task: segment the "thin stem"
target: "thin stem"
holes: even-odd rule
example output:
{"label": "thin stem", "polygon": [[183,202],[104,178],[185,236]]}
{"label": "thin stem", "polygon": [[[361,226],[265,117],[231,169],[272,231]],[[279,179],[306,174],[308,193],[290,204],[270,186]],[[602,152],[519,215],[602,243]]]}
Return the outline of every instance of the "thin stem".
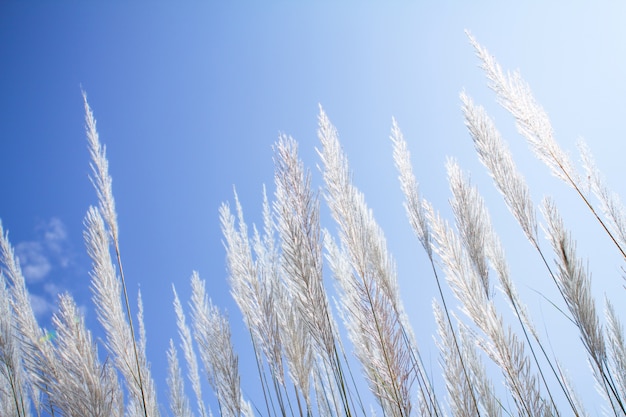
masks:
{"label": "thin stem", "polygon": [[117,235],[114,235],[113,239],[116,256],[119,269],[127,315],[128,315],[132,343],[138,375],[138,382],[141,395],[142,404],[145,417],[149,417],[148,415],[146,398],[141,370],[141,366],[136,341],[128,294],[122,264]]}
{"label": "thin stem", "polygon": [[454,329],[445,297],[443,293],[440,281],[435,265],[434,260],[431,254],[428,255],[439,293],[448,324],[451,330],[453,337],[454,344],[460,359],[466,381],[470,389],[472,400],[477,416],[481,416],[478,404],[472,384],[460,349],[456,333]]}

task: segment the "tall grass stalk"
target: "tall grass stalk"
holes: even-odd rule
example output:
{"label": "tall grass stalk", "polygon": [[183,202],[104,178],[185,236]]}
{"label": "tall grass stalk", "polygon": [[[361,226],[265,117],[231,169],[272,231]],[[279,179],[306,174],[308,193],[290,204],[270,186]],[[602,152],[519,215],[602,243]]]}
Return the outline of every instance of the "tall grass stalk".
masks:
{"label": "tall grass stalk", "polygon": [[[11,370],[15,375],[14,384],[21,384],[28,389],[20,389],[18,385],[14,385],[11,390],[19,397],[12,400],[17,404],[22,404],[17,407],[20,413],[25,413],[28,409],[27,402],[32,401],[36,412],[40,413],[43,406],[40,387],[37,383],[37,376],[40,370],[37,364],[45,369],[47,364],[45,359],[53,356],[50,351],[50,347],[46,342],[46,335],[37,323],[20,265],[8,236],[0,222],[0,263],[3,277],[8,286],[8,292],[12,315],[12,333],[16,339],[9,343],[2,343],[10,349],[15,349],[18,345],[21,352],[11,352],[12,359],[11,364],[22,362],[22,369]],[[38,364],[36,360],[29,360],[28,356],[36,352],[30,347],[39,347],[44,354],[42,362]]]}
{"label": "tall grass stalk", "polygon": [[[107,331],[107,340],[116,358],[135,401],[135,405],[139,406],[144,417],[157,417],[159,413],[156,397],[151,379],[147,375],[148,371],[144,352],[140,352],[137,344],[125,278],[121,258],[117,217],[112,189],[112,179],[108,171],[108,161],[106,157],[106,149],[101,145],[96,127],[96,121],[87,100],[86,93],[83,92],[87,136],[92,163],[93,176],[91,180],[98,197],[98,208],[90,208],[86,220],[86,237],[88,249],[94,263],[93,280],[96,300],[108,302],[107,306],[98,308],[100,322]],[[115,253],[119,279],[110,256],[108,235],[110,237]],[[119,298],[123,295],[123,305]]]}
{"label": "tall grass stalk", "polygon": [[439,415],[437,402],[428,378],[421,365],[415,339],[399,295],[394,261],[387,252],[384,235],[365,203],[364,196],[351,183],[348,163],[339,143],[337,132],[322,109],[320,108],[318,136],[322,145],[319,155],[324,165],[324,177],[327,193],[327,202],[340,231],[340,239],[354,273],[352,281],[345,276],[339,276],[345,296],[352,337],[360,360],[366,371],[370,385],[374,387],[381,405],[392,406],[391,410],[383,406],[386,412],[399,416],[409,416],[412,407],[411,400],[405,396],[416,378],[424,395],[432,403],[434,415]]}
{"label": "tall grass stalk", "polygon": [[30,414],[30,401],[27,390],[27,384],[26,375],[22,366],[22,353],[15,327],[12,308],[10,304],[10,296],[4,275],[0,273],[0,374],[2,378],[2,382],[1,386],[5,388],[0,391],[0,410],[5,415],[14,415],[18,417],[24,417]]}
{"label": "tall grass stalk", "polygon": [[194,273],[191,280],[192,292],[192,313],[195,338],[200,350],[200,356],[204,365],[209,381],[216,393],[220,408],[221,415],[228,417],[239,417],[242,412],[242,398],[238,365],[238,358],[233,349],[229,324],[226,317],[222,315],[206,294],[205,282],[200,279],[198,274]]}
{"label": "tall grass stalk", "polygon": [[314,342],[315,353],[323,363],[316,364],[321,371],[330,372],[328,380],[334,380],[342,405],[342,411],[347,417],[355,414],[355,402],[350,393],[345,364],[341,361],[340,348],[336,341],[337,330],[329,305],[323,281],[323,260],[318,197],[311,191],[310,174],[304,171],[303,163],[299,160],[296,143],[292,138],[281,136],[275,147],[275,167],[276,201],[274,205],[281,244],[282,268],[288,293],[295,304],[302,321]]}
{"label": "tall grass stalk", "polygon": [[454,214],[456,225],[460,239],[466,251],[472,267],[479,278],[484,290],[486,298],[490,301],[494,296],[489,274],[488,260],[498,276],[505,295],[519,321],[540,376],[553,407],[556,407],[549,385],[546,380],[533,348],[528,333],[533,334],[538,342],[538,335],[526,312],[526,308],[517,295],[517,291],[509,277],[508,268],[500,241],[492,228],[490,217],[483,199],[477,189],[471,186],[468,179],[463,175],[459,166],[455,161],[449,159],[447,166],[449,182],[453,197],[450,203]]}
{"label": "tall grass stalk", "polygon": [[174,308],[177,318],[177,326],[183,352],[186,361],[188,372],[188,377],[195,395],[198,412],[201,417],[207,417],[206,405],[203,400],[200,376],[196,354],[194,348],[192,334],[190,329],[186,322],[186,317],[181,303],[179,299],[174,286],[172,286],[174,297]]}
{"label": "tall grass stalk", "polygon": [[477,55],[482,60],[482,67],[491,83],[490,86],[498,96],[501,105],[514,116],[518,130],[531,146],[537,157],[547,165],[555,176],[573,188],[594,216],[622,256],[626,259],[626,249],[620,245],[618,238],[614,235],[610,228],[601,217],[585,192],[580,176],[567,155],[556,142],[551,124],[546,112],[536,101],[528,85],[522,78],[519,72],[505,73],[500,66],[487,50],[482,46],[468,33],[470,41],[474,47]]}
{"label": "tall grass stalk", "polygon": [[77,417],[82,416],[105,417],[123,416],[124,412],[122,392],[118,383],[116,372],[110,363],[100,363],[98,351],[90,333],[85,327],[84,320],[72,298],[66,294],[62,294],[59,299],[59,310],[53,317],[53,323],[56,329],[55,348],[57,358],[55,370],[57,371],[56,380],[50,381],[48,385],[51,389],[51,395],[54,399],[54,405],[62,411],[62,415]]}
{"label": "tall grass stalk", "polygon": [[624,331],[622,323],[618,316],[612,303],[607,298],[606,303],[607,331],[607,337],[606,337],[610,359],[609,364],[615,383],[617,391],[621,393],[626,393],[626,344],[624,338]]}
{"label": "tall grass stalk", "polygon": [[[531,245],[538,251],[551,276],[555,278],[539,244],[538,229],[535,208],[530,196],[530,191],[524,179],[515,166],[511,153],[494,124],[482,107],[474,104],[470,97],[462,92],[461,97],[466,125],[473,141],[480,160],[488,170],[497,188],[502,195],[507,206],[517,221]],[[517,292],[509,274],[506,258],[499,242],[495,236],[489,240],[488,249],[488,255],[493,268],[498,275],[503,291],[520,323],[526,339],[545,386],[550,389],[530,338],[532,336],[556,379],[575,415],[579,415],[583,412],[579,408],[574,400],[575,395],[570,389],[554,360],[550,358],[527,311]]]}
{"label": "tall grass stalk", "polygon": [[[264,194],[264,217],[266,236],[263,241],[255,227],[254,232],[254,251],[257,257],[255,261],[253,257],[247,226],[244,220],[242,208],[235,192],[235,199],[238,229],[235,224],[235,218],[228,205],[223,204],[220,210],[220,220],[224,237],[232,296],[238,305],[251,336],[268,414],[275,414],[275,402],[278,403],[281,415],[285,416],[287,406],[283,399],[283,394],[286,389],[282,353],[281,329],[278,304],[283,296],[283,287],[279,281],[277,259],[274,249],[272,234],[274,225],[269,214],[267,198]],[[262,356],[269,367],[271,384],[264,374],[264,363]],[[270,396],[273,391],[275,399]]]}
{"label": "tall grass stalk", "polygon": [[448,394],[448,404],[453,417],[474,416],[477,412],[488,417],[498,417],[502,415],[502,406],[494,391],[491,381],[487,377],[483,363],[477,354],[475,345],[470,340],[474,336],[467,330],[456,331],[450,326],[451,322],[437,302],[433,302],[433,310],[438,329],[438,344],[441,354],[441,364]]}
{"label": "tall grass stalk", "polygon": [[407,143],[395,119],[393,119],[391,139],[393,144],[393,154],[396,167],[399,172],[400,185],[405,197],[404,205],[410,223],[415,233],[427,254],[435,279],[446,319],[448,323],[449,335],[456,350],[456,354],[460,361],[461,370],[472,401],[473,408],[477,415],[481,414],[474,390],[470,381],[470,377],[459,344],[458,338],[453,326],[449,311],[435,263],[431,242],[431,238],[423,202],[418,189],[418,184],[413,172]]}
{"label": "tall grass stalk", "polygon": [[185,393],[185,388],[183,379],[177,356],[178,354],[177,350],[172,339],[170,339],[170,346],[167,354],[168,362],[168,378],[167,380],[170,393],[170,407],[174,416],[175,417],[193,417],[189,401]]}
{"label": "tall grass stalk", "polygon": [[427,212],[436,245],[435,249],[445,268],[447,280],[456,297],[461,303],[463,311],[483,333],[485,337],[477,340],[484,352],[501,368],[507,386],[514,400],[519,416],[545,416],[554,415],[555,411],[542,395],[538,380],[526,355],[524,345],[509,327],[505,327],[503,320],[489,296],[490,292],[485,290],[484,283],[472,265],[468,254],[456,232],[437,214],[431,206],[427,204]]}
{"label": "tall grass stalk", "polygon": [[616,415],[623,415],[626,411],[621,392],[616,387],[614,378],[607,363],[606,346],[602,327],[596,312],[595,302],[591,294],[590,285],[590,277],[581,260],[577,257],[575,244],[566,230],[558,210],[553,202],[549,199],[544,199],[543,210],[547,223],[546,232],[554,250],[558,272],[557,277],[559,286],[564,297],[567,306],[580,332],[581,339],[590,359],[595,378],[604,391],[612,406]]}
{"label": "tall grass stalk", "polygon": [[603,175],[596,166],[595,162],[590,149],[582,139],[578,145],[584,170],[589,183],[589,187],[601,204],[601,209],[608,222],[608,226],[615,239],[615,243],[623,254],[626,247],[626,211],[618,195],[610,190],[606,184]]}

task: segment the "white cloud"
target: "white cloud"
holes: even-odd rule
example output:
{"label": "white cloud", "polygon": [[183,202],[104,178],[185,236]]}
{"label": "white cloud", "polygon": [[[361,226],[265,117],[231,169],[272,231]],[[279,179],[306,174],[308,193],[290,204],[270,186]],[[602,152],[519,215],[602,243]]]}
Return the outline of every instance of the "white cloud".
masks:
{"label": "white cloud", "polygon": [[48,315],[54,311],[55,305],[44,297],[30,293],[30,300],[31,306],[36,317],[40,317]]}
{"label": "white cloud", "polygon": [[16,254],[19,259],[24,277],[28,283],[38,282],[44,279],[50,271],[52,267],[50,261],[44,252],[44,249],[41,243],[33,241],[19,243],[15,248]]}
{"label": "white cloud", "polygon": [[43,236],[44,241],[47,247],[52,251],[56,253],[61,253],[63,249],[63,245],[67,238],[67,234],[65,226],[59,218],[53,217],[48,223],[43,226],[44,231]]}
{"label": "white cloud", "polygon": [[56,298],[63,290],[62,288],[57,285],[53,283],[45,283],[44,288],[45,292],[51,296]]}
{"label": "white cloud", "polygon": [[41,234],[39,239],[32,241],[27,241],[19,243],[15,248],[16,254],[18,256],[24,277],[28,283],[35,283],[40,282],[46,278],[55,264],[63,268],[69,267],[70,259],[67,248],[67,234],[65,226],[60,219],[53,217],[49,221],[38,226],[37,229]]}
{"label": "white cloud", "polygon": [[60,219],[54,217],[47,221],[40,223],[36,228],[37,238],[33,240],[20,242],[15,247],[15,252],[18,258],[25,279],[29,287],[32,308],[38,319],[46,318],[55,311],[58,294],[66,290],[63,285],[64,279],[57,273],[59,269],[65,269],[65,272],[72,273],[66,268],[71,267],[72,252],[65,226]]}

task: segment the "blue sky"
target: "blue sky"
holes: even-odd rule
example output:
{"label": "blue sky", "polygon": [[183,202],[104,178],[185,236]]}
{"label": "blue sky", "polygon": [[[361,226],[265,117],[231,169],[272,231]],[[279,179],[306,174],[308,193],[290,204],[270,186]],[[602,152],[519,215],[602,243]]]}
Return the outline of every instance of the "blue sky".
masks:
{"label": "blue sky", "polygon": [[[389,246],[397,261],[402,291],[418,335],[437,374],[437,354],[432,347],[433,320],[429,305],[436,292],[427,262],[406,221],[388,138],[392,116],[396,117],[412,151],[415,172],[425,197],[446,215],[448,194],[444,166],[447,155],[456,157],[485,194],[516,275],[515,279],[537,320],[558,324],[559,316],[534,290],[555,298],[556,293],[476,158],[462,119],[458,94],[463,90],[488,109],[509,142],[538,203],[545,194],[555,195],[594,274],[594,288],[600,300],[604,293],[613,294],[618,305],[623,294],[619,259],[577,199],[532,157],[510,120],[495,102],[463,30],[469,29],[507,69],[519,69],[552,119],[558,141],[577,160],[575,140],[585,137],[610,185],[623,196],[626,89],[626,7],[613,2],[504,4],[447,2],[381,3],[281,2],[264,4],[239,2],[226,6],[192,1],[184,4],[136,2],[33,2],[29,4],[8,1],[0,4],[0,217],[22,261],[42,324],[48,323],[58,291],[70,291],[84,307],[89,325],[98,328],[89,292],[89,262],[82,240],[82,221],[88,206],[97,200],[90,184],[81,93],[83,87],[95,114],[101,139],[107,146],[121,232],[121,248],[131,295],[141,288],[144,300],[149,352],[161,400],[165,404],[165,354],[169,337],[176,337],[171,286],[174,282],[183,300],[188,299],[190,272],[198,269],[216,303],[229,311],[237,343],[245,354],[247,337],[229,294],[218,219],[218,205],[231,199],[235,185],[249,221],[259,222],[263,183],[273,190],[272,144],[282,131],[299,141],[301,156],[314,173],[315,186],[321,185],[315,152],[318,104],[322,105],[337,128],[351,164],[354,179],[387,234]],[[559,339],[578,341],[572,334],[551,333],[550,340],[576,376],[590,382],[583,356],[570,356],[569,348],[557,347]],[[595,415],[594,393],[589,383],[578,387]],[[255,383],[244,380],[244,390],[254,392]]]}

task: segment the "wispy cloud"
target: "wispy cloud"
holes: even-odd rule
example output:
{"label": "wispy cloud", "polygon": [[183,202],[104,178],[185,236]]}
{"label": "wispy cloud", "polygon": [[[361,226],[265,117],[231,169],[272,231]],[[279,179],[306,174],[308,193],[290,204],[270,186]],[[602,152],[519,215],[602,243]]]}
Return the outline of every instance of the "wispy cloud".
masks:
{"label": "wispy cloud", "polygon": [[37,317],[47,316],[51,314],[54,310],[55,304],[49,300],[48,300],[46,296],[37,295],[31,293],[30,296],[31,305],[36,316]]}
{"label": "wispy cloud", "polygon": [[59,294],[65,290],[55,283],[50,282],[45,284],[43,288],[45,292],[46,293],[52,297],[56,297]]}
{"label": "wispy cloud", "polygon": [[61,220],[57,218],[52,218],[48,222],[42,223],[37,229],[41,235],[37,240],[20,242],[15,249],[25,278],[28,284],[41,282],[48,276],[55,265],[65,269],[70,263],[69,253],[67,249],[67,234],[65,226]]}
{"label": "wispy cloud", "polygon": [[[15,247],[15,252],[19,260],[22,271],[30,292],[31,304],[36,315],[40,320],[50,316],[56,310],[56,302],[58,295],[66,290],[63,284],[64,280],[63,276],[67,273],[72,264],[72,252],[65,224],[58,218],[54,217],[46,221],[42,222],[35,227],[36,238],[32,240],[19,242]],[[58,274],[61,270],[62,274]]]}
{"label": "wispy cloud", "polygon": [[16,254],[19,259],[22,270],[27,283],[32,283],[39,282],[47,276],[52,268],[48,256],[45,255],[44,247],[40,242],[34,241],[20,242],[16,247]]}
{"label": "wispy cloud", "polygon": [[46,248],[56,256],[60,266],[67,267],[69,263],[69,257],[67,254],[67,232],[65,226],[59,218],[51,218],[48,223],[43,225],[43,236]]}

